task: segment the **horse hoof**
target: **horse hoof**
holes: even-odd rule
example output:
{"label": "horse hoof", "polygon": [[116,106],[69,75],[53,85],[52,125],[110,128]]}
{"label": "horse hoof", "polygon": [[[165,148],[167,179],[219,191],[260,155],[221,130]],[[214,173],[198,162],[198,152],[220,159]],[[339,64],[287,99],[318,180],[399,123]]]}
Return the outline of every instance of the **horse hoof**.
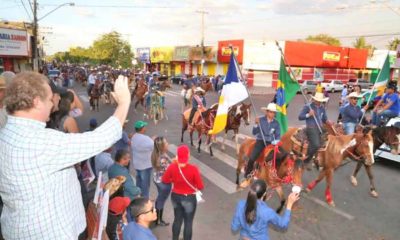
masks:
{"label": "horse hoof", "polygon": [[328,201],[328,205],[332,207],[335,207],[335,205],[334,201],[330,201],[329,203]]}
{"label": "horse hoof", "polygon": [[370,193],[372,197],[377,198],[378,198],[379,195],[378,194],[375,190],[372,190]]}
{"label": "horse hoof", "polygon": [[350,176],[350,180],[352,185],[355,187],[358,185],[357,179],[353,176]]}

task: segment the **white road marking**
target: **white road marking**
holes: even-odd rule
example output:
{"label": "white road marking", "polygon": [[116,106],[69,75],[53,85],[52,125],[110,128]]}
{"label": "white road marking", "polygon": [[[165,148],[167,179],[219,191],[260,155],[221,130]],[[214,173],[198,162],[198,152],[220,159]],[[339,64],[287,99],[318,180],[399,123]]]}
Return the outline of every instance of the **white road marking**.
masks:
{"label": "white road marking", "polygon": [[[226,193],[231,194],[237,192],[236,188],[236,184],[235,184],[208,166],[197,159],[195,157],[191,156],[190,162],[196,165],[199,169],[202,175],[212,182],[214,184],[226,192]],[[176,154],[177,145],[170,144],[168,148],[169,152]]]}
{"label": "white road marking", "polygon": [[87,96],[82,94],[80,95],[78,95],[81,100],[81,101],[85,102],[89,102],[89,100]]}
{"label": "white road marking", "polygon": [[164,91],[163,93],[170,96],[180,96],[180,93],[179,93],[172,91]]}
{"label": "white road marking", "polygon": [[[229,140],[229,139],[228,137],[225,141],[225,145],[230,147],[234,149],[236,149],[236,143],[233,141]],[[223,138],[224,137],[220,137],[220,136],[215,139],[217,139],[217,143],[218,141],[222,146]]]}
{"label": "white road marking", "polygon": [[349,220],[354,220],[355,218],[355,217],[347,213],[343,210],[341,210],[336,207],[332,207],[330,206],[325,202],[317,198],[308,195],[311,193],[307,193],[309,194],[302,194],[301,196],[331,211]]}
{"label": "white road marking", "polygon": [[239,133],[238,136],[240,138],[244,140],[248,138],[255,138],[244,134]]}
{"label": "white road marking", "polygon": [[[219,160],[220,160],[235,169],[236,169],[237,165],[237,159],[236,159],[225,153],[217,149],[213,148],[213,153],[214,157],[215,157]],[[209,148],[206,146],[202,146],[202,150],[204,150],[208,155],[209,153]]]}

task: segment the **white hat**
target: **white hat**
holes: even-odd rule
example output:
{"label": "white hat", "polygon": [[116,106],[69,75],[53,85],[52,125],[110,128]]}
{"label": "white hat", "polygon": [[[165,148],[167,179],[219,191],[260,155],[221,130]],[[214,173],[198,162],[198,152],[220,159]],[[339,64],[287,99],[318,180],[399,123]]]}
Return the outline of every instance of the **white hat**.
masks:
{"label": "white hat", "polygon": [[324,97],[324,94],[320,92],[316,92],[314,96],[311,96],[313,99],[319,102],[325,102],[329,100],[329,98]]}
{"label": "white hat", "polygon": [[347,97],[348,98],[361,98],[362,96],[355,92],[350,93]]}
{"label": "white hat", "polygon": [[205,90],[200,87],[196,87],[195,92],[201,91],[201,92],[205,93]]}
{"label": "white hat", "polygon": [[275,103],[270,103],[266,106],[268,107],[261,107],[261,110],[275,112],[277,112],[277,107]]}

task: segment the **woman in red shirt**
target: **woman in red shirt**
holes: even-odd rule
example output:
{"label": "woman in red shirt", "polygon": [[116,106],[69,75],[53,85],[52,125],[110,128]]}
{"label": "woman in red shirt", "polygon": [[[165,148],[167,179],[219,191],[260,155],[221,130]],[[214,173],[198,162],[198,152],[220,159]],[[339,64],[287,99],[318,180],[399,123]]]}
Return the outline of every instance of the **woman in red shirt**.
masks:
{"label": "woman in red shirt", "polygon": [[177,148],[177,159],[167,169],[162,178],[162,182],[166,184],[173,183],[173,186],[171,195],[171,199],[174,210],[174,220],[172,229],[173,233],[173,240],[178,240],[182,223],[184,222],[184,240],[192,240],[192,227],[197,205],[197,202],[195,192],[204,188],[203,182],[201,178],[200,173],[197,167],[188,163],[190,155],[190,150],[186,145],[182,145]]}

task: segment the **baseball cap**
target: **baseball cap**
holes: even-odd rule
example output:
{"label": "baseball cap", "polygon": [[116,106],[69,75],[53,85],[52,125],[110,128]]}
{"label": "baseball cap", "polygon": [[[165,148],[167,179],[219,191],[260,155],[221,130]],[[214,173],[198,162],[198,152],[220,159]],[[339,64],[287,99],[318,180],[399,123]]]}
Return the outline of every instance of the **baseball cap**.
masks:
{"label": "baseball cap", "polygon": [[148,125],[148,123],[143,121],[136,121],[134,125],[134,128],[139,129],[144,127]]}
{"label": "baseball cap", "polygon": [[98,124],[96,119],[95,118],[91,118],[89,124],[91,126],[97,126]]}
{"label": "baseball cap", "polygon": [[131,202],[129,197],[116,197],[112,199],[111,200],[109,204],[109,210],[118,215],[122,214],[130,204],[130,202]]}
{"label": "baseball cap", "polygon": [[183,164],[188,162],[189,160],[190,150],[187,145],[182,145],[177,148],[177,157],[178,163],[183,163]]}
{"label": "baseball cap", "polygon": [[51,80],[49,80],[49,84],[54,95],[54,93],[56,93],[62,95],[60,94],[64,94],[68,91],[64,88],[56,86],[54,82]]}

